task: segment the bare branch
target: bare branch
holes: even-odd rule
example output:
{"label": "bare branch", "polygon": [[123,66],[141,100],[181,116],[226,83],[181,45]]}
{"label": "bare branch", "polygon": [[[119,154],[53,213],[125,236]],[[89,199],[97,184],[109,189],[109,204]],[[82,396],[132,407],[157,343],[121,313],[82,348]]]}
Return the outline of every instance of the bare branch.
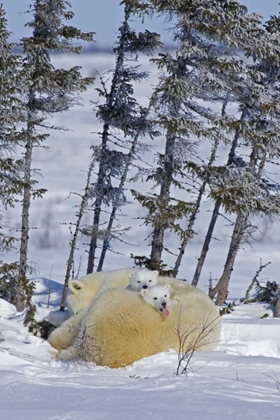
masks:
{"label": "bare branch", "polygon": [[183,374],[187,374],[191,367],[191,363],[195,352],[204,349],[202,348],[211,344],[215,341],[211,341],[212,333],[221,320],[221,316],[218,316],[212,320],[210,320],[210,314],[199,324],[192,323],[186,330],[182,324],[182,307],[181,307],[178,319],[178,325],[174,328],[179,342],[178,359],[178,363],[176,373],[178,375]]}

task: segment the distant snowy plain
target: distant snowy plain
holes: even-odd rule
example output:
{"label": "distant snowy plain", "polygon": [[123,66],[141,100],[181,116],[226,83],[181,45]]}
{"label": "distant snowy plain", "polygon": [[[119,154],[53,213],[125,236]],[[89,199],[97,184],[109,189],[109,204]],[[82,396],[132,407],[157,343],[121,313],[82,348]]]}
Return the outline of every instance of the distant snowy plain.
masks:
{"label": "distant snowy plain", "polygon": [[[271,307],[261,304],[239,305],[232,314],[223,317],[221,340],[217,350],[195,354],[189,375],[176,376],[177,354],[172,351],[147,358],[123,369],[111,369],[78,362],[58,362],[53,357],[53,350],[43,339],[32,336],[22,324],[22,315],[17,313],[14,307],[0,299],[0,330],[4,340],[0,344],[0,419],[7,420],[101,420],[111,418],[115,420],[165,420],[169,419],[184,420],[218,420],[231,419],[278,420],[280,411],[280,319],[273,319]],[[84,105],[53,119],[50,123],[67,127],[71,132],[52,132],[46,143],[50,150],[39,148],[35,151],[34,167],[41,170],[42,177],[38,176],[39,186],[49,189],[43,200],[32,201],[29,259],[37,265],[35,302],[38,308],[38,319],[42,319],[59,306],[69,248],[69,223],[74,223],[79,197],[69,192],[82,193],[91,156],[90,146],[99,142],[97,133],[101,128],[95,118],[89,101],[97,98],[94,89],[97,83],[84,96]],[[259,220],[255,222],[260,230],[257,241],[251,245],[245,244],[238,254],[230,285],[230,299],[239,298],[243,296],[260,263],[271,262],[261,275],[260,280],[279,281],[279,223],[271,225]],[[148,230],[135,219],[144,214],[136,203],[132,202],[123,209],[124,216],[119,218],[120,223],[132,227],[126,239],[127,244],[114,244],[114,248],[124,255],[109,253],[104,269],[112,269],[132,265],[131,253],[137,255],[148,254]],[[229,222],[220,218],[199,286],[206,291],[210,274],[213,279],[218,278],[222,272],[232,228]],[[178,276],[191,281],[204,237],[213,204],[205,200],[196,225],[197,234],[188,247]],[[80,55],[78,64],[82,66],[85,75],[94,74],[96,68],[101,73],[113,67],[114,61],[110,55],[104,54]],[[141,86],[136,86],[136,95],[144,104],[151,91],[151,85],[156,85],[157,75],[146,59],[145,66],[152,71],[151,78]],[[75,271],[85,275],[87,256],[87,239],[80,240],[75,260]],[[20,226],[20,207],[9,212],[9,225],[16,229]],[[71,57],[54,56],[54,64],[60,67],[76,65]],[[178,249],[179,243],[171,235],[167,235],[169,248]],[[154,155],[158,146],[163,147],[163,137],[155,141]],[[173,260],[172,256],[165,254],[163,259],[172,266]],[[223,162],[228,150],[224,147],[220,151],[220,157]],[[135,188],[147,191],[147,184],[138,183]],[[84,222],[91,223],[92,215],[89,211]],[[7,258],[14,260],[18,254],[12,251]],[[156,158],[150,151],[149,163],[153,163]],[[207,156],[207,146],[201,150]],[[50,291],[50,305],[47,304]],[[265,313],[269,317],[261,319]]]}

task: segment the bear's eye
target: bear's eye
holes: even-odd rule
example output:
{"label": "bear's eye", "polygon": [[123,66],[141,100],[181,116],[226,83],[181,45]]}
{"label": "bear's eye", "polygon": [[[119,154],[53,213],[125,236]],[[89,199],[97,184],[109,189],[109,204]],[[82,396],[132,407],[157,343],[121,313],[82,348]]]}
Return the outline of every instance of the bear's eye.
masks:
{"label": "bear's eye", "polygon": [[157,297],[154,297],[154,300],[157,300]]}
{"label": "bear's eye", "polygon": [[164,297],[167,297],[167,295],[164,295]]}
{"label": "bear's eye", "polygon": [[152,282],[152,280],[149,280],[149,282]]}
{"label": "bear's eye", "polygon": [[138,280],[137,282],[140,283],[142,282]]}

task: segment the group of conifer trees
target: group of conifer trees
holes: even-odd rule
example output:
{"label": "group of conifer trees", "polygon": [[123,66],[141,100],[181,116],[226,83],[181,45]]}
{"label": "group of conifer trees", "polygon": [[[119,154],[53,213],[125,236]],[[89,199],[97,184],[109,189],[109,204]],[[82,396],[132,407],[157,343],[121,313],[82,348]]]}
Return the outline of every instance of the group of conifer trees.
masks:
{"label": "group of conifer trees", "polygon": [[[196,232],[196,223],[204,200],[213,202],[213,211],[191,284],[197,286],[214,233],[217,220],[221,214],[231,219],[233,228],[226,260],[221,266],[221,277],[208,293],[220,305],[224,305],[228,292],[228,286],[238,250],[252,232],[252,218],[265,217],[271,220],[279,218],[280,209],[279,185],[271,173],[271,167],[279,165],[280,133],[279,77],[280,73],[279,16],[273,16],[264,24],[256,13],[250,14],[245,6],[233,0],[124,0],[119,5],[125,11],[113,52],[116,64],[109,77],[100,75],[99,102],[95,104],[94,115],[100,122],[100,142],[92,146],[92,159],[73,234],[65,279],[63,310],[78,235],[87,235],[89,243],[87,273],[102,270],[109,252],[118,248],[118,242],[124,240],[128,227],[120,224],[120,215],[128,200],[127,190],[145,213],[141,221],[150,231],[150,249],[148,255],[134,257],[136,265],[158,270],[162,273],[177,276],[185,253]],[[31,198],[44,196],[44,190],[37,189],[33,169],[33,148],[46,142],[50,130],[61,128],[50,125],[50,115],[68,110],[75,102],[74,98],[92,83],[94,79],[82,77],[78,66],[65,70],[55,68],[51,60],[53,52],[79,54],[81,47],[74,46],[73,41],[93,41],[94,33],[85,33],[67,24],[74,17],[69,2],[61,0],[33,0],[29,10],[31,19],[27,24],[32,30],[32,35],[19,41],[21,52],[18,56],[9,40],[4,8],[0,8],[0,134],[0,195],[2,200],[0,242],[2,256],[13,246],[18,246],[5,227],[5,210],[20,200],[22,204],[22,213],[19,261],[9,265],[0,260],[0,294],[16,305],[19,311],[27,309],[26,323],[31,326],[34,312],[31,299],[33,290],[28,261],[29,211]],[[142,55],[149,55],[158,72],[158,83],[151,90],[148,106],[141,104],[135,94],[134,83],[147,83],[149,74],[140,68]],[[146,29],[137,33],[131,26],[132,19],[152,19],[162,15],[168,24],[172,50],[162,44],[159,35]],[[140,165],[144,156],[160,135],[164,146],[153,165]],[[91,226],[82,226],[81,221],[87,207],[92,209],[93,218]],[[169,249],[166,234],[178,236],[180,243],[179,249]],[[152,192],[146,192],[145,183],[139,192],[132,183],[142,179]],[[224,163],[218,158],[221,148],[229,151]],[[167,267],[164,260],[167,252],[175,262]],[[280,296],[276,302],[276,316],[280,311]],[[201,150],[209,150],[209,156],[201,156]],[[19,149],[24,151],[22,159],[17,159]]]}
{"label": "group of conifer trees", "polygon": [[[41,145],[47,140],[50,130],[62,129],[50,124],[50,115],[68,110],[75,102],[75,95],[86,90],[92,79],[82,77],[78,65],[68,70],[56,69],[51,61],[51,54],[56,52],[78,54],[82,48],[72,45],[75,40],[92,41],[94,33],[85,33],[66,23],[73,18],[73,13],[70,9],[68,1],[58,0],[36,0],[30,5],[28,12],[30,19],[26,25],[32,30],[32,35],[21,39],[19,43],[15,45],[9,42],[10,34],[7,29],[7,21],[3,4],[0,8],[0,118],[0,167],[1,197],[2,206],[1,213],[1,232],[0,241],[2,256],[13,246],[19,247],[19,260],[14,263],[5,263],[4,259],[0,263],[0,284],[1,296],[15,304],[18,311],[26,310],[25,324],[32,328],[35,309],[31,299],[34,288],[33,283],[29,280],[32,270],[28,258],[29,224],[29,216],[31,200],[38,197],[43,198],[45,190],[36,188],[36,180],[34,175],[33,156],[34,148]],[[5,210],[10,206],[14,206],[19,200],[22,204],[20,237],[12,236],[5,227]],[[14,47],[20,48],[20,54],[14,53]],[[18,155],[22,155],[22,159],[16,159]]]}

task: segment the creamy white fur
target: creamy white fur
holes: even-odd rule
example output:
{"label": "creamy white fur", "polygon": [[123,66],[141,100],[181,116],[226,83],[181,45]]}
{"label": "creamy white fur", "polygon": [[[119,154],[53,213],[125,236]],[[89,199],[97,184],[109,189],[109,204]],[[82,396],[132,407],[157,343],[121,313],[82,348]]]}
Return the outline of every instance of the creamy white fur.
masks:
{"label": "creamy white fur", "polygon": [[161,311],[163,308],[167,308],[170,304],[171,303],[170,298],[170,286],[171,285],[168,284],[164,285],[157,285],[144,289],[141,290],[140,293],[146,303]]}
{"label": "creamy white fur", "polygon": [[156,285],[158,282],[158,271],[154,271],[145,269],[139,269],[139,270],[130,275],[130,281],[128,286],[127,287],[128,290],[133,290],[131,291],[139,292],[143,289],[146,289]]}
{"label": "creamy white fur", "polygon": [[128,286],[132,275],[140,269],[132,268],[122,268],[122,269],[97,272],[89,274],[77,280],[72,280],[69,284],[67,298],[67,305],[70,315],[72,315],[89,306],[93,298],[94,298],[103,291],[110,288],[120,287],[124,288]]}
{"label": "creamy white fur", "polygon": [[[60,350],[56,358],[63,360],[81,359],[101,365],[115,368],[131,364],[135,361],[147,356],[171,349],[179,351],[179,340],[176,331],[180,325],[181,333],[186,333],[185,347],[189,346],[200,337],[196,345],[196,350],[210,349],[215,347],[219,339],[220,329],[220,318],[218,309],[205,293],[194,287],[176,279],[166,278],[158,278],[164,284],[171,284],[171,299],[178,300],[180,304],[173,306],[168,318],[144,301],[140,294],[120,288],[107,289],[93,300],[88,308],[80,311],[77,315],[73,316],[52,332],[48,340],[53,347]],[[207,334],[200,335],[202,330],[207,330]]]}

